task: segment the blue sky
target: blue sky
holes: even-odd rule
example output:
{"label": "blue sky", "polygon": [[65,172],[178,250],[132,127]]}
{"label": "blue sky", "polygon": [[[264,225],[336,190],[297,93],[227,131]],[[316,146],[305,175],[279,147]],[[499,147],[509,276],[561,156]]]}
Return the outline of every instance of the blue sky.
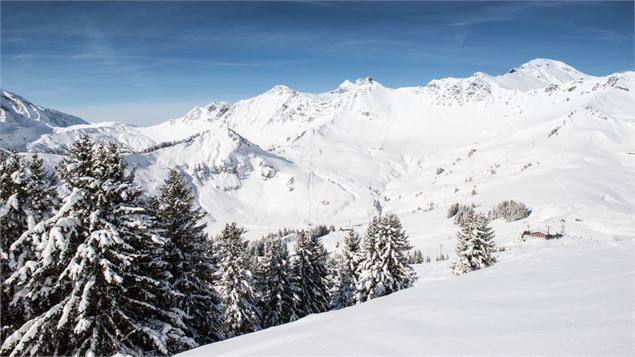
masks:
{"label": "blue sky", "polygon": [[81,116],[90,121],[114,120],[143,125],[181,116],[194,106],[217,100],[233,101],[259,94],[276,84],[284,84],[301,91],[318,92],[334,89],[342,80],[370,76],[389,87],[423,85],[432,79],[450,76],[468,76],[476,71],[500,74],[531,59],[541,57],[561,60],[589,74],[600,75],[633,69],[633,2],[322,2],[318,1],[280,2],[3,2],[1,6],[1,86],[39,104]]}

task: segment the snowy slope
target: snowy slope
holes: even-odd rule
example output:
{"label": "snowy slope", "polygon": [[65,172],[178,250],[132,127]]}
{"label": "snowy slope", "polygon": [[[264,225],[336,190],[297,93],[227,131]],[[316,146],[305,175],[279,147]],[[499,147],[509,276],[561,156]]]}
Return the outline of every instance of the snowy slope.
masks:
{"label": "snowy slope", "polygon": [[632,241],[597,242],[586,239],[566,238],[556,241],[508,245],[512,249],[500,256],[500,262],[492,267],[457,277],[449,276],[448,262],[426,263],[416,266],[420,279],[413,288],[348,308],[307,317],[295,322],[197,348],[178,355],[183,357],[204,356],[386,356],[411,355],[495,355],[499,356],[522,355],[601,355],[632,356],[635,351],[633,344],[633,278]]}
{"label": "snowy slope", "polygon": [[[445,214],[452,203],[474,204],[483,212],[504,200],[522,201],[533,211],[529,217],[516,222],[493,221],[497,244],[511,248],[492,269],[450,279],[447,261],[419,266],[420,281],[414,289],[345,310],[308,317],[296,323],[223,342],[192,352],[208,355],[224,353],[269,355],[334,354],[337,346],[345,355],[376,353],[386,355],[415,351],[425,353],[489,354],[532,353],[632,353],[633,240],[635,229],[635,72],[591,77],[559,61],[537,59],[497,76],[478,72],[471,77],[438,79],[420,87],[388,88],[369,78],[346,81],[332,91],[312,95],[279,85],[258,96],[233,103],[216,103],[192,109],[186,116],[147,128],[115,123],[85,124],[55,129],[27,146],[31,151],[61,152],[82,133],[124,145],[130,165],[137,169],[137,181],[154,192],[172,166],[189,176],[201,205],[209,214],[209,232],[216,235],[227,221],[235,221],[247,229],[248,239],[283,228],[304,228],[315,223],[355,229],[362,233],[368,220],[377,213],[374,201],[399,215],[414,247],[433,259],[441,253],[454,257],[456,226]],[[527,228],[566,232],[564,240],[518,243],[518,236]],[[323,238],[328,251],[334,251],[346,232],[337,231]],[[57,155],[44,156],[53,164]]]}
{"label": "snowy slope", "polygon": [[43,134],[52,132],[53,128],[58,127],[65,127],[78,124],[86,124],[85,121],[77,117],[50,109],[35,105],[23,98],[17,95],[0,89],[0,148],[23,150],[26,144],[35,140]]}
{"label": "snowy slope", "polygon": [[[228,126],[247,139],[292,163],[279,164],[277,176],[267,181],[245,179],[239,190],[220,193],[210,185],[200,182],[201,202],[221,223],[232,216],[225,213],[235,208],[240,214],[234,216],[255,232],[287,225],[302,227],[309,223],[325,223],[346,226],[365,223],[374,212],[373,200],[379,199],[387,209],[395,211],[407,220],[425,220],[437,225],[452,202],[476,203],[487,209],[505,199],[521,200],[533,208],[536,214],[528,220],[529,224],[560,226],[562,219],[572,221],[589,219],[605,209],[614,213],[602,228],[632,234],[633,194],[632,180],[633,124],[633,73],[627,73],[609,77],[584,79],[548,87],[516,92],[508,101],[492,103],[457,103],[452,106],[440,105],[418,88],[389,89],[369,80],[347,84],[335,91],[318,95],[296,94],[280,87],[275,110],[262,105],[263,111],[243,109],[261,100],[269,104],[275,102],[266,93],[243,104],[239,101],[229,112],[245,110],[245,114],[228,121]],[[436,175],[437,168],[444,168],[444,174]],[[478,193],[475,197],[470,194],[475,186]],[[431,203],[437,208],[427,213]],[[441,231],[453,229],[451,225]]]}
{"label": "snowy slope", "polygon": [[298,228],[320,223],[345,227],[364,225],[376,211],[372,202],[379,200],[385,208],[401,215],[418,248],[435,247],[437,240],[452,235],[456,227],[444,215],[453,202],[477,204],[485,211],[502,200],[514,199],[525,203],[535,212],[521,225],[571,227],[581,233],[633,235],[634,195],[633,183],[635,73],[629,72],[603,77],[591,77],[561,62],[538,58],[497,77],[481,73],[462,79],[440,79],[420,87],[390,89],[369,78],[344,82],[333,91],[317,94],[304,93],[279,85],[259,96],[234,103],[215,103],[191,110],[185,117],[150,127],[137,127],[113,122],[58,128],[28,146],[32,151],[61,152],[81,133],[88,133],[98,140],[118,141],[132,154],[128,158],[138,170],[138,179],[152,190],[170,167],[178,167],[191,176],[201,204],[210,214],[210,232],[217,232],[226,221],[235,220],[247,227],[251,238],[282,227]]}
{"label": "snowy slope", "polygon": [[115,122],[108,122],[85,125],[80,125],[64,128],[55,128],[52,133],[43,136],[28,145],[29,151],[46,152],[62,152],[70,147],[75,140],[82,134],[87,134],[100,141],[117,142],[128,152],[133,152],[149,150],[159,146],[186,140],[194,136],[211,129],[212,119],[221,116],[227,111],[229,104],[225,102],[214,102],[204,107],[197,107],[188,112],[184,117],[170,120],[153,126],[141,127]]}

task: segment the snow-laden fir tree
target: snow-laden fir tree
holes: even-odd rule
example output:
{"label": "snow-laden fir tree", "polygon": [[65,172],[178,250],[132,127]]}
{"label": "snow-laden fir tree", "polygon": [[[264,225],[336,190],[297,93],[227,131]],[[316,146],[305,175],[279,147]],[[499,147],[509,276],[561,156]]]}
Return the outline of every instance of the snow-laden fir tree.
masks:
{"label": "snow-laden fir tree", "polygon": [[471,211],[468,212],[462,225],[457,235],[457,248],[456,246],[457,259],[452,265],[452,271],[454,275],[458,275],[483,268],[493,265],[496,261],[494,254],[496,249],[494,241],[494,233],[491,227],[489,227],[489,219],[484,215]]}
{"label": "snow-laden fir tree", "polygon": [[30,213],[31,226],[40,221],[51,216],[56,206],[59,202],[59,198],[57,194],[56,179],[55,175],[48,172],[44,166],[44,161],[37,154],[33,154],[28,164],[28,168],[30,176],[26,184],[26,187],[30,200],[29,214]]}
{"label": "snow-laden fir tree", "polygon": [[326,258],[327,278],[326,277],[327,285],[327,289],[329,293],[329,309],[331,309],[332,294],[335,290],[336,284],[338,280],[339,271],[340,271],[339,267],[341,258],[340,254],[338,252],[334,252],[331,254],[327,254]]}
{"label": "snow-laden fir tree", "polygon": [[216,249],[218,269],[218,276],[217,287],[223,306],[223,329],[225,337],[232,337],[255,331],[260,329],[260,315],[256,303],[252,275],[245,257],[246,243],[242,236],[244,230],[237,227],[236,223],[227,224],[217,240]]}
{"label": "snow-laden fir tree", "polygon": [[328,311],[330,306],[330,300],[328,284],[328,271],[326,261],[327,253],[320,238],[313,236],[307,232],[303,231],[298,234],[297,241],[295,247],[295,258],[292,262],[292,267],[293,281],[296,285],[299,299],[298,308],[298,316],[303,317],[310,314]]}
{"label": "snow-laden fir tree", "polygon": [[335,277],[334,287],[331,292],[331,308],[338,309],[350,306],[355,304],[355,300],[361,249],[361,243],[359,235],[352,229],[344,239],[341,254],[338,260],[338,268]]}
{"label": "snow-laden fir tree", "polygon": [[266,237],[262,237],[262,238],[249,241],[245,250],[245,258],[248,267],[252,274],[252,280],[254,284],[254,292],[257,301],[261,302],[260,296],[261,295],[261,286],[260,282],[264,281],[264,276],[262,260],[264,259],[265,251],[265,242],[269,239]]}
{"label": "snow-laden fir tree", "polygon": [[355,285],[349,270],[342,256],[338,255],[335,259],[336,267],[333,278],[333,285],[331,289],[330,304],[331,309],[339,309],[354,305],[355,299]]}
{"label": "snow-laden fir tree", "polygon": [[269,238],[265,240],[264,255],[260,260],[260,271],[258,284],[260,293],[259,296],[259,305],[262,317],[261,322],[262,329],[294,321],[298,318],[296,311],[298,300],[298,296],[296,293],[296,285],[292,283],[291,279],[290,264],[289,256],[286,244],[282,242],[280,238]]}
{"label": "snow-laden fir tree", "polygon": [[416,275],[408,262],[407,251],[412,248],[398,218],[395,214],[389,213],[379,217],[374,217],[368,227],[363,245],[363,253],[359,268],[359,276],[357,284],[357,301],[362,302],[377,297],[387,295],[399,290],[410,287],[416,279]]}
{"label": "snow-laden fir tree", "polygon": [[173,341],[185,338],[181,330],[166,323],[169,313],[161,305],[171,296],[164,271],[167,265],[161,258],[161,240],[153,234],[141,200],[142,190],[133,184],[133,176],[126,173],[126,164],[114,145],[96,145],[85,135],[75,142],[67,157],[60,162],[59,170],[62,181],[69,193],[64,199],[63,205],[54,216],[37,224],[17,240],[13,246],[30,245],[35,249],[35,259],[22,263],[6,282],[15,292],[11,303],[25,307],[26,322],[3,342],[0,353],[13,356],[30,355],[56,355],[169,354],[167,345]]}
{"label": "snow-laden fir tree", "polygon": [[[34,258],[32,246],[21,246],[11,250],[10,248],[24,232],[33,227],[40,220],[50,217],[58,202],[54,176],[49,174],[45,169],[42,160],[34,154],[28,162],[14,152],[9,155],[0,150],[0,234],[1,238],[0,253],[0,285],[24,262]],[[25,321],[25,314],[21,307],[9,304],[14,292],[12,288],[7,286],[2,289],[0,316],[1,327],[0,336],[1,340],[16,329],[18,325]]]}
{"label": "snow-laden fir tree", "polygon": [[[200,222],[206,214],[194,206],[194,196],[184,177],[173,168],[169,173],[157,196],[152,198],[149,203],[149,210],[155,219],[155,226],[165,241],[163,248],[172,294],[169,304],[171,312],[171,324],[179,327],[199,345],[221,340],[221,322],[220,299],[214,287],[214,276],[216,269],[212,258],[211,243],[205,231],[206,225]],[[174,345],[169,347],[171,354],[195,347],[194,345]]]}
{"label": "snow-laden fir tree", "polygon": [[18,256],[10,257],[9,247],[26,231],[40,221],[51,216],[58,202],[54,176],[48,173],[44,167],[43,162],[35,153],[28,162],[20,157],[18,153],[14,152],[8,155],[0,150],[0,231],[2,235],[2,242],[0,254],[3,262],[1,278],[3,282],[7,274],[15,270],[16,260],[25,258]]}

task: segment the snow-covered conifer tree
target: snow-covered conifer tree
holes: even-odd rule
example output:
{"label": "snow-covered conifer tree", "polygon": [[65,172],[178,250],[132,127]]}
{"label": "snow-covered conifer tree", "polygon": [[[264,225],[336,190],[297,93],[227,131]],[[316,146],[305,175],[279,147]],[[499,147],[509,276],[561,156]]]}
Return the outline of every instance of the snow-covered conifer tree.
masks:
{"label": "snow-covered conifer tree", "polygon": [[10,249],[27,243],[35,247],[35,259],[25,262],[5,283],[17,292],[12,302],[24,306],[26,322],[3,341],[0,353],[14,355],[111,355],[116,353],[133,354],[168,354],[167,343],[181,337],[183,333],[166,322],[168,312],[162,310],[160,304],[170,295],[164,279],[165,262],[161,258],[161,240],[149,231],[149,221],[140,198],[142,190],[133,184],[133,176],[125,174],[126,164],[116,148],[94,144],[86,135],[75,143],[68,156],[60,162],[59,170],[62,181],[69,193],[64,199],[63,205],[54,216],[37,224],[17,240]]}
{"label": "snow-covered conifer tree", "polygon": [[335,272],[333,288],[331,290],[331,299],[330,303],[331,309],[339,309],[354,305],[356,289],[350,271],[343,258],[340,256],[337,260],[337,269]]}
{"label": "snow-covered conifer tree", "polygon": [[335,279],[335,283],[331,295],[331,308],[338,309],[353,305],[355,303],[356,291],[358,277],[361,248],[360,236],[352,229],[344,240],[340,259],[338,261],[338,267]]}
{"label": "snow-covered conifer tree", "polygon": [[43,219],[50,217],[57,204],[57,197],[54,176],[49,174],[43,166],[43,160],[35,154],[28,162],[20,157],[18,153],[14,152],[8,155],[0,151],[0,230],[2,234],[1,259],[3,263],[1,281],[17,268],[20,262],[15,260],[26,258],[22,256],[11,256],[9,248],[23,233]]}
{"label": "snow-covered conifer tree", "polygon": [[494,232],[489,226],[489,219],[484,215],[469,211],[466,216],[463,224],[457,234],[457,246],[456,251],[458,258],[452,265],[452,271],[454,275],[458,275],[493,265],[496,261],[494,254],[495,253]]}
{"label": "snow-covered conifer tree", "polygon": [[260,292],[259,303],[262,316],[262,327],[266,328],[286,323],[298,319],[296,312],[298,300],[298,296],[295,289],[296,287],[291,280],[290,262],[287,247],[279,238],[270,238],[265,241],[265,254],[261,261],[261,279],[259,282],[259,288]]}
{"label": "snow-covered conifer tree", "polygon": [[[172,294],[168,307],[172,310],[171,323],[182,328],[186,334],[200,344],[210,343],[221,339],[221,322],[220,299],[213,284],[216,269],[210,250],[211,244],[205,231],[206,224],[200,222],[205,215],[200,208],[194,208],[194,196],[184,177],[172,168],[157,195],[150,200],[149,209],[155,219],[155,226],[165,241],[163,247]],[[176,353],[195,346],[189,345],[175,345],[169,346],[171,352]]]}
{"label": "snow-covered conifer tree", "polygon": [[326,251],[319,237],[312,236],[307,232],[303,231],[299,233],[295,248],[295,258],[292,263],[293,281],[296,285],[299,298],[298,311],[298,316],[303,317],[315,313],[320,313],[329,310],[330,300],[328,285],[328,270],[326,264]]}
{"label": "snow-covered conifer tree", "polygon": [[[44,169],[43,162],[37,155],[33,155],[29,162],[21,158],[19,154],[14,152],[8,155],[0,151],[0,235],[2,236],[0,248],[0,284],[25,262],[34,258],[33,247],[29,245],[21,245],[11,250],[11,246],[17,241],[22,234],[41,220],[50,217],[57,204],[57,197],[54,177]],[[0,340],[14,331],[16,327],[25,321],[26,316],[21,306],[8,304],[15,292],[12,287],[6,286],[2,290],[0,317],[2,324],[0,332]]]}
{"label": "snow-covered conifer tree", "polygon": [[226,337],[233,337],[260,329],[260,318],[258,309],[256,305],[253,286],[252,275],[248,267],[248,263],[245,259],[246,243],[242,236],[244,231],[237,227],[236,223],[226,224],[226,225],[218,239],[217,245],[218,283],[218,289],[223,306],[223,329]]}
{"label": "snow-covered conifer tree", "polygon": [[30,227],[46,218],[51,216],[58,203],[59,199],[56,190],[56,179],[55,175],[48,172],[44,166],[44,161],[37,154],[33,154],[28,164],[29,178],[26,183],[26,189],[30,198],[28,208]]}
{"label": "snow-covered conifer tree", "polygon": [[411,286],[416,279],[414,272],[408,263],[407,251],[412,248],[397,216],[389,212],[381,217],[375,217],[369,225],[363,245],[364,249],[359,269],[360,273],[357,285],[357,301],[361,302],[397,291]]}

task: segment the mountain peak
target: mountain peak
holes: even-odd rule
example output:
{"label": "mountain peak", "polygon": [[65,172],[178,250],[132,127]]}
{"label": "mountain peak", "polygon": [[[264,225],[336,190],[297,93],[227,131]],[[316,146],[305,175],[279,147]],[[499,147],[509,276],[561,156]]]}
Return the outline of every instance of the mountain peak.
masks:
{"label": "mountain peak", "polygon": [[221,116],[228,111],[231,106],[230,103],[222,101],[212,101],[211,103],[203,107],[197,106],[191,110],[180,120],[186,123],[191,123],[199,121],[211,121]]}
{"label": "mountain peak", "polygon": [[287,86],[283,85],[276,85],[272,87],[272,88],[265,92],[265,93],[277,95],[291,94],[295,92],[296,91]]}
{"label": "mountain peak", "polygon": [[574,70],[576,69],[561,61],[545,58],[535,58],[519,66],[521,68],[537,68],[542,67],[563,68],[567,67]]}
{"label": "mountain peak", "polygon": [[498,77],[523,77],[528,80],[534,79],[544,83],[545,85],[552,84],[559,84],[569,82],[578,79],[582,79],[590,77],[590,76],[561,61],[542,58],[536,58],[515,68],[510,69],[507,73]]}
{"label": "mountain peak", "polygon": [[22,150],[28,142],[34,141],[42,135],[53,131],[53,128],[62,127],[66,127],[79,124],[89,124],[82,119],[75,116],[39,106],[32,103],[20,96],[4,90],[0,90],[0,140],[1,147]]}
{"label": "mountain peak", "polygon": [[365,77],[363,78],[359,78],[352,82],[348,80],[343,81],[337,88],[337,90],[342,91],[348,91],[363,88],[367,88],[374,89],[382,85],[370,77]]}

